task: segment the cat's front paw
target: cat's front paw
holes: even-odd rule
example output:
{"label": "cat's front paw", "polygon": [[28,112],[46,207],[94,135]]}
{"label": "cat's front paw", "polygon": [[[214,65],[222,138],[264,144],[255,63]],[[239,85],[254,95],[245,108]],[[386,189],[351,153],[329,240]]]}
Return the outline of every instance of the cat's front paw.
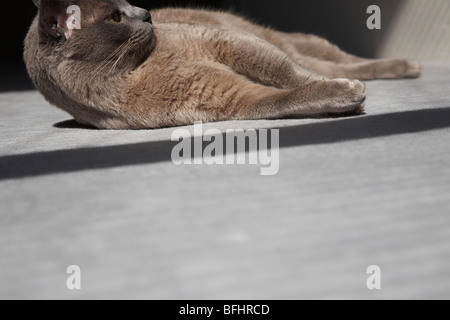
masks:
{"label": "cat's front paw", "polygon": [[331,90],[334,91],[334,96],[331,103],[329,107],[329,113],[356,113],[360,114],[364,113],[365,104],[366,96],[366,83],[357,80],[341,79],[335,79],[330,81],[329,81],[328,85]]}

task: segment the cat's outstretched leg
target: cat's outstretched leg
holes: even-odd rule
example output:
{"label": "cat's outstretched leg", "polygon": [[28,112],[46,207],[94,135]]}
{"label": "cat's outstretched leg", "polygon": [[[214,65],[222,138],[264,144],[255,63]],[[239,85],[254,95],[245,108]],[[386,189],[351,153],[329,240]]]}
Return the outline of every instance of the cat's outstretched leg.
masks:
{"label": "cat's outstretched leg", "polygon": [[336,46],[321,38],[313,35],[297,34],[290,34],[274,31],[277,36],[273,42],[296,61],[302,65],[318,73],[330,78],[347,78],[363,80],[388,79],[413,78],[419,77],[422,69],[419,63],[403,59],[385,59],[379,60],[362,58],[346,53]]}
{"label": "cat's outstretched leg", "polygon": [[420,64],[417,62],[401,59],[366,60],[368,61],[344,64],[339,64],[332,62],[319,60],[315,58],[297,55],[296,60],[302,63],[306,67],[329,78],[344,78],[364,80],[389,79],[416,78],[420,76],[422,68]]}
{"label": "cat's outstretched leg", "polygon": [[295,33],[286,33],[275,31],[274,30],[270,36],[270,42],[272,42],[289,55],[293,56],[298,55],[310,57],[313,57],[319,60],[328,61],[343,64],[348,64],[369,61],[369,59],[358,57],[345,52],[337,46],[332,44],[327,40],[314,35]]}
{"label": "cat's outstretched leg", "polygon": [[266,87],[252,83],[248,83],[242,90],[243,94],[239,95],[235,101],[234,107],[236,111],[233,115],[232,119],[243,120],[266,119],[274,119],[283,118],[291,116],[300,116],[304,117],[331,114],[360,113],[364,112],[364,105],[366,97],[366,85],[358,80],[338,79],[331,80],[327,79],[320,80],[312,80],[294,89],[288,90]]}

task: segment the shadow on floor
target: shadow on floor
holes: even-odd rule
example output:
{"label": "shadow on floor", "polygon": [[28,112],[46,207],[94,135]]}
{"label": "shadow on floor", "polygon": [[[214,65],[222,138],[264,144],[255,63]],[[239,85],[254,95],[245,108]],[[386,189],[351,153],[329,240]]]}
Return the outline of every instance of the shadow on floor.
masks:
{"label": "shadow on floor", "polygon": [[[0,157],[0,180],[23,178],[54,174],[74,172],[97,169],[104,169],[127,166],[139,165],[171,161],[171,154],[174,147],[179,142],[165,141],[144,143],[68,150],[62,150]],[[450,107],[441,109],[430,109],[344,119],[289,127],[280,129],[280,147],[284,148],[335,143],[347,141],[352,141],[404,134],[422,132],[450,127]],[[223,133],[223,141],[226,142],[226,135]]]}

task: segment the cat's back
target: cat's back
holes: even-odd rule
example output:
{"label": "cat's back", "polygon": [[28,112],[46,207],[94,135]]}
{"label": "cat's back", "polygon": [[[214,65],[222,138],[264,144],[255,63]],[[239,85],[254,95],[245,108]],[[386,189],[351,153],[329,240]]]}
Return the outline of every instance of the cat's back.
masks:
{"label": "cat's back", "polygon": [[228,28],[239,27],[249,24],[246,20],[241,17],[230,12],[222,11],[214,11],[202,9],[167,8],[163,9],[158,9],[151,12],[154,21],[161,23],[176,23],[185,24],[202,25],[212,27],[224,27]]}

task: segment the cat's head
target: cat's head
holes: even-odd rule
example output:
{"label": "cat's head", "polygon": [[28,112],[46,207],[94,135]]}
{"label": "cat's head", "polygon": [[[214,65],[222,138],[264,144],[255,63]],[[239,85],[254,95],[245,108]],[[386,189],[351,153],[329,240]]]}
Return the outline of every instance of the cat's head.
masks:
{"label": "cat's head", "polygon": [[125,0],[32,0],[39,9],[39,28],[40,44],[47,47],[55,48],[66,58],[94,64],[102,63],[109,60],[115,62],[121,56],[120,63],[137,64],[150,54],[154,40],[153,28],[150,13],[146,10],[132,6]]}

